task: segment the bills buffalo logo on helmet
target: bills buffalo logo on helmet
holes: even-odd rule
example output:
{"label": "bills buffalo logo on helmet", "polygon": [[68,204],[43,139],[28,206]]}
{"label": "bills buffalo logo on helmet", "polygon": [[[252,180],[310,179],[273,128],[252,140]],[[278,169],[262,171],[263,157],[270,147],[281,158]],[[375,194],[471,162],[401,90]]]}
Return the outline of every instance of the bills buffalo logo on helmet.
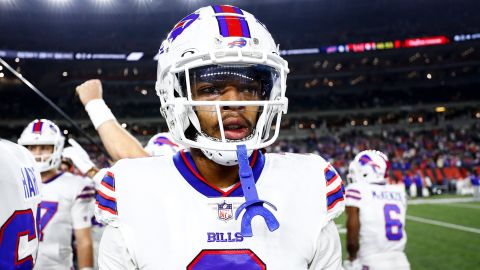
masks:
{"label": "bills buffalo logo on helmet", "polygon": [[379,170],[380,168],[380,166],[373,161],[368,155],[363,155],[359,160],[359,161],[362,166],[366,166],[367,165],[372,166],[373,169],[376,173],[378,168]]}

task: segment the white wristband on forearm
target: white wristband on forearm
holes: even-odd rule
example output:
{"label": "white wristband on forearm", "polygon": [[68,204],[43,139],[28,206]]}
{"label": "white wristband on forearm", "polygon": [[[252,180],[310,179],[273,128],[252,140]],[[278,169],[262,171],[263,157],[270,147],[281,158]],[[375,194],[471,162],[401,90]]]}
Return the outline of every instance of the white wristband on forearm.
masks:
{"label": "white wristband on forearm", "polygon": [[114,120],[116,119],[112,112],[111,111],[105,103],[103,99],[95,99],[90,101],[86,104],[85,109],[89,116],[96,130],[97,129],[105,122],[110,120]]}

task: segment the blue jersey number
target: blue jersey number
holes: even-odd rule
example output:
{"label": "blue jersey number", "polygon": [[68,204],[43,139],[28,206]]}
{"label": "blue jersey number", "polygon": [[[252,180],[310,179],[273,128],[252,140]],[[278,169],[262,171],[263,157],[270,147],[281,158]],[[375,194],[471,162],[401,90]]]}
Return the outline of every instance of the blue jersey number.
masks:
{"label": "blue jersey number", "polygon": [[223,269],[236,270],[266,270],[266,265],[259,259],[255,253],[248,249],[238,249],[236,250],[202,250],[195,258],[187,267],[187,270],[219,270]]}
{"label": "blue jersey number", "polygon": [[392,217],[392,212],[397,213],[395,214],[400,215],[401,211],[399,207],[397,205],[393,204],[385,204],[384,209],[385,222],[386,230],[386,236],[388,240],[393,241],[397,241],[401,239],[402,239],[403,235],[403,230],[402,232],[403,225],[399,219],[393,218]]}
{"label": "blue jersey number", "polygon": [[32,255],[31,255],[19,260],[18,255],[19,241],[20,237],[28,235],[28,241],[33,241],[36,237],[35,221],[31,208],[26,210],[19,210],[15,211],[3,225],[0,230],[0,269],[4,270],[31,270],[34,266]]}
{"label": "blue jersey number", "polygon": [[38,232],[39,230],[39,240],[43,242],[43,231],[47,225],[51,220],[57,211],[58,209],[58,202],[56,202],[42,201],[39,205],[40,210],[44,208],[45,212],[40,218]]}

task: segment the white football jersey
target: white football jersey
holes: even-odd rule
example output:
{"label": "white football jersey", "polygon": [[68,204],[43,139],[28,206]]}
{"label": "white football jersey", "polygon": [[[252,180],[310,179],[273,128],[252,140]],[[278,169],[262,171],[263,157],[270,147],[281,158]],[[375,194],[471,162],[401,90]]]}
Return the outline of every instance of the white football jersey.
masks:
{"label": "white football jersey", "polygon": [[93,199],[95,194],[93,183],[90,179],[78,176],[65,172],[57,175],[42,183],[42,200],[40,204],[39,241],[40,239],[38,258],[34,269],[61,269],[70,270],[73,265],[72,240],[73,233],[75,229],[82,229],[91,227],[91,219],[93,215],[91,205]]}
{"label": "white football jersey", "polygon": [[0,227],[0,269],[32,269],[36,259],[38,244],[36,220],[37,218],[37,207],[40,200],[40,175],[35,166],[35,162],[33,157],[27,149],[14,143],[0,139]]}
{"label": "white football jersey", "polygon": [[359,183],[352,183],[346,187],[346,206],[359,207],[360,231],[359,240],[360,244],[360,248],[358,252],[358,257],[360,258],[382,253],[397,252],[403,252],[406,243],[407,237],[405,230],[406,204],[406,194],[403,186],[399,185],[390,185]]}
{"label": "white football jersey", "polygon": [[252,220],[253,237],[245,237],[240,233],[242,215],[235,221],[235,212],[245,200],[240,183],[224,191],[208,184],[197,170],[189,152],[181,151],[172,157],[157,157],[121,160],[114,166],[103,180],[97,196],[96,218],[109,224],[102,239],[99,259],[100,269],[182,269],[308,269],[341,269],[341,248],[338,232],[332,220],[344,210],[344,191],[342,181],[332,166],[319,156],[290,154],[264,154],[255,150],[250,158],[259,198],[277,206],[277,211],[267,206],[279,222],[281,227],[270,233],[262,217],[257,217]]}

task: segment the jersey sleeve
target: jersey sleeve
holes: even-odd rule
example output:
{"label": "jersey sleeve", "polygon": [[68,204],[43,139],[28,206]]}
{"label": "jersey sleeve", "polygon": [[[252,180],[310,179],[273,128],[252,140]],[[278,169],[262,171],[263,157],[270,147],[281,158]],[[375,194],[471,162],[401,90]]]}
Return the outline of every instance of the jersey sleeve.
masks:
{"label": "jersey sleeve", "polygon": [[115,189],[115,182],[114,167],[112,167],[103,177],[97,190],[96,201],[95,213],[95,217],[97,221],[103,224],[108,224],[111,226],[118,227],[118,218],[117,201]]}
{"label": "jersey sleeve", "polygon": [[99,268],[103,270],[129,270],[138,269],[135,265],[129,253],[120,229],[108,225],[103,233],[99,249]]}
{"label": "jersey sleeve", "polygon": [[362,190],[360,186],[356,184],[351,184],[347,186],[346,191],[346,206],[348,206],[360,208],[360,206],[362,198]]}
{"label": "jersey sleeve", "polygon": [[330,221],[321,231],[318,236],[316,240],[316,249],[314,257],[309,266],[308,269],[313,270],[339,270],[343,269],[342,264],[341,243],[338,231],[334,222]]}
{"label": "jersey sleeve", "polygon": [[75,200],[72,207],[71,216],[72,214],[73,228],[76,229],[81,229],[91,227],[91,221],[93,214],[91,206],[94,200],[95,196],[95,189],[91,180],[87,178],[79,178],[80,183],[76,195]]}
{"label": "jersey sleeve", "polygon": [[324,174],[326,183],[326,187],[327,213],[327,222],[339,216],[343,212],[345,207],[344,194],[345,192],[343,182],[337,171],[333,167],[333,166],[328,163],[324,170]]}
{"label": "jersey sleeve", "polygon": [[102,168],[94,175],[92,179],[95,185],[95,188],[98,190],[101,184],[101,182],[106,174],[108,172],[109,168]]}

